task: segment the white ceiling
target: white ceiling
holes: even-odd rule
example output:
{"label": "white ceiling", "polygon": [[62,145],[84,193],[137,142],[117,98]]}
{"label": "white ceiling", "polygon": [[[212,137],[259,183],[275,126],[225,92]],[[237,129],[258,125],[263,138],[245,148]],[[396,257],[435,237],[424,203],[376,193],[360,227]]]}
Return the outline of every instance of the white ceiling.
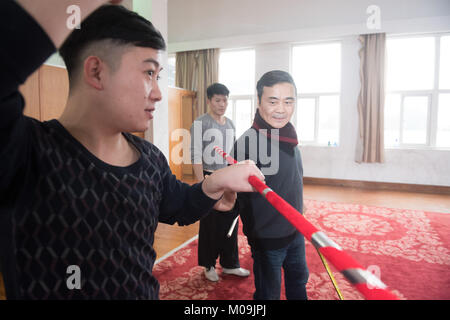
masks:
{"label": "white ceiling", "polygon": [[365,12],[369,5],[379,5],[381,13],[381,22],[385,21],[445,16],[450,16],[450,0],[312,0],[168,0],[168,42],[172,43],[229,37],[236,36],[279,32],[288,30],[305,29],[344,25],[365,24],[369,15]]}

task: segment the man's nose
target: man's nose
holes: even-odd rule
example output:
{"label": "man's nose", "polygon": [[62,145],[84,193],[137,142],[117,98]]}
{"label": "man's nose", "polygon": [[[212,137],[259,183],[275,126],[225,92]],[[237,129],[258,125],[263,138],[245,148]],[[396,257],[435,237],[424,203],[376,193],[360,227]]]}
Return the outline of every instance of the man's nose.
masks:
{"label": "man's nose", "polygon": [[286,107],[284,103],[277,103],[276,106],[275,110],[277,113],[281,113],[282,114],[286,112]]}
{"label": "man's nose", "polygon": [[159,87],[158,83],[156,82],[153,87],[150,94],[150,99],[154,100],[155,101],[160,101],[162,98],[162,94]]}

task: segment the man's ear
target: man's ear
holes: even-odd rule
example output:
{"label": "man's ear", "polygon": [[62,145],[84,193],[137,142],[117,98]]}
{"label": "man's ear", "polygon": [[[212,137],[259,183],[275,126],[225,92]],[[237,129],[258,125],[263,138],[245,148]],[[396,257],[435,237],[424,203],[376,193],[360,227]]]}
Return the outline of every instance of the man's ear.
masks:
{"label": "man's ear", "polygon": [[92,87],[98,90],[103,90],[104,86],[103,82],[105,74],[105,65],[103,61],[99,57],[95,56],[90,56],[85,59],[84,64],[83,76],[86,83]]}

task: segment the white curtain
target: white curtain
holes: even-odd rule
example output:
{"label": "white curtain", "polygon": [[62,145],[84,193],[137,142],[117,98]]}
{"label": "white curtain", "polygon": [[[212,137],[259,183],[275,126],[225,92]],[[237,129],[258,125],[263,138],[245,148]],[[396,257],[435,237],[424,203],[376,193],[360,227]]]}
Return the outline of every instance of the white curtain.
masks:
{"label": "white curtain", "polygon": [[359,163],[363,162],[370,163],[378,162],[380,163],[384,162],[384,125],[385,75],[385,33],[362,35],[359,38],[361,44],[361,48],[359,52],[360,60],[360,72],[361,88],[358,100],[359,124],[359,132],[357,141],[355,161]]}

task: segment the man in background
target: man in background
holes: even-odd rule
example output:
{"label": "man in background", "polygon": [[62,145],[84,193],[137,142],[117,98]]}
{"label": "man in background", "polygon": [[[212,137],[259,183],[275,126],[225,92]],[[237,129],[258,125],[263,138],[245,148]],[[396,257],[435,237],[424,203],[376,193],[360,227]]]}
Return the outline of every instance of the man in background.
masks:
{"label": "man in background", "polygon": [[[200,182],[215,171],[228,166],[223,158],[212,149],[216,145],[227,152],[231,150],[235,139],[235,126],[230,119],[224,116],[228,103],[229,91],[225,85],[218,83],[214,83],[207,88],[207,105],[209,110],[194,121],[191,127],[191,159],[196,180]],[[218,201],[209,214],[200,220],[198,250],[198,263],[205,268],[205,277],[212,282],[220,280],[215,268],[217,258],[220,257],[220,263],[223,268],[223,273],[245,277],[249,275],[249,271],[240,267],[238,249],[238,225],[237,222],[230,237],[228,237],[229,230],[237,216],[235,205],[236,193],[227,191],[222,199]]]}

